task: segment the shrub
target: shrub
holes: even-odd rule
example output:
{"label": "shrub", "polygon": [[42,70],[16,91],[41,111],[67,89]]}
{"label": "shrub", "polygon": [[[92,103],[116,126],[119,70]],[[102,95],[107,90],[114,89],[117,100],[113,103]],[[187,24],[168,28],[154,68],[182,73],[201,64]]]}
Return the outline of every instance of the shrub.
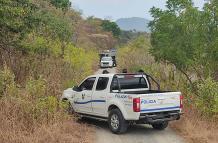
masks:
{"label": "shrub", "polygon": [[203,114],[211,116],[216,116],[218,112],[218,82],[214,81],[212,78],[208,78],[203,82],[198,84],[198,93],[199,97],[197,97],[197,102],[196,102],[198,109],[202,111]]}
{"label": "shrub", "polygon": [[70,81],[65,81],[67,85],[69,82],[72,83],[78,83],[82,79],[88,75],[92,74],[93,73],[93,69],[96,69],[92,66],[94,65],[98,65],[95,63],[98,63],[98,56],[96,51],[95,50],[91,51],[87,51],[81,48],[78,48],[74,46],[72,44],[68,44],[65,50],[66,53],[64,57],[65,62],[69,63],[70,67],[70,68],[74,74],[74,81],[72,82],[72,79],[69,79]]}
{"label": "shrub", "polygon": [[17,85],[16,84],[14,80],[15,78],[14,74],[11,72],[7,66],[4,66],[3,70],[0,70],[0,96],[3,95],[12,95],[16,96],[18,93]]}
{"label": "shrub", "polygon": [[31,96],[33,97],[31,98],[38,98],[44,96],[46,92],[46,81],[41,77],[40,76],[38,80],[36,80],[32,78],[31,77],[29,81],[27,81],[26,88],[27,93]]}

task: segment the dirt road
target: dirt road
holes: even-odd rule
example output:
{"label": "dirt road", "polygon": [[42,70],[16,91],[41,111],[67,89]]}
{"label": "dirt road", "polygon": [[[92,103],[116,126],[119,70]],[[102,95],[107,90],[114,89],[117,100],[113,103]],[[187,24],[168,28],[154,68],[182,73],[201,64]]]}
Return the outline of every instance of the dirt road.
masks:
{"label": "dirt road", "polygon": [[120,135],[116,135],[111,133],[108,127],[107,123],[101,122],[97,123],[96,124],[96,142],[99,143],[185,143],[185,141],[179,136],[175,134],[176,133],[171,130],[173,129],[167,128],[166,130],[162,131],[155,130],[149,126],[143,125],[137,125],[129,127],[129,128],[126,134]]}
{"label": "dirt road", "polygon": [[110,73],[116,73],[116,68],[106,68],[104,69],[100,69],[94,74],[100,74],[105,70],[106,70]]}
{"label": "dirt road", "polygon": [[[99,143],[184,143],[186,142],[171,129],[169,128],[163,131],[154,130],[151,126],[147,125],[136,125],[129,128],[127,133],[122,135],[116,135],[111,133],[108,126],[106,122],[104,122],[88,121],[92,124],[96,126],[96,142]],[[112,69],[106,69],[111,73],[115,73],[116,71],[116,69],[114,68]],[[102,73],[103,70],[101,68],[100,70],[95,73]]]}

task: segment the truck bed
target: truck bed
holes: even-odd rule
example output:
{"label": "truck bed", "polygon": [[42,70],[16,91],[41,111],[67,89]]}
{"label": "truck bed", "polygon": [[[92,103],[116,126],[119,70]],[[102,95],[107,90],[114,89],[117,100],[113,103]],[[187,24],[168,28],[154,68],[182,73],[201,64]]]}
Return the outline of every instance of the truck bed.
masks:
{"label": "truck bed", "polygon": [[166,91],[152,90],[145,90],[139,91],[127,91],[123,94],[132,95],[133,98],[140,98],[140,112],[143,113],[151,113],[158,112],[175,111],[179,111],[180,109],[180,99],[181,93],[179,92]]}

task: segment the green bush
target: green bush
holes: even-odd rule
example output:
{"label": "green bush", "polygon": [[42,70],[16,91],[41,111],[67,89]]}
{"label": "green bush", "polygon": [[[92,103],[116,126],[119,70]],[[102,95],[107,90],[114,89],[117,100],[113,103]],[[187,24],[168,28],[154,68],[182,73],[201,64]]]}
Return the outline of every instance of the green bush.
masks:
{"label": "green bush", "polygon": [[45,80],[41,77],[37,80],[31,78],[29,79],[31,80],[27,81],[26,86],[26,90],[29,95],[33,98],[37,98],[42,97],[46,94],[46,84],[47,84]]}
{"label": "green bush", "polygon": [[212,78],[208,78],[203,82],[199,84],[198,85],[198,93],[199,97],[197,98],[197,102],[196,102],[198,109],[202,111],[205,115],[213,116],[217,115],[218,111],[218,82],[214,81]]}
{"label": "green bush", "polygon": [[14,74],[11,72],[7,66],[6,67],[5,65],[3,70],[0,70],[0,96],[3,95],[12,95],[16,96],[18,93],[17,85],[16,84],[14,80],[15,78]]}

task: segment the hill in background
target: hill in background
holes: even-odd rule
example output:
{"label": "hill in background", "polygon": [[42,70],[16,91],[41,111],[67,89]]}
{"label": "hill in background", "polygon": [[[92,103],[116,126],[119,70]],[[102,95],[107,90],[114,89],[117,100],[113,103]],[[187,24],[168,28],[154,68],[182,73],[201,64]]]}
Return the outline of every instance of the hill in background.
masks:
{"label": "hill in background", "polygon": [[150,32],[149,28],[148,27],[149,20],[145,19],[146,18],[133,17],[131,18],[123,18],[119,19],[116,21],[117,25],[121,28],[121,30],[127,31],[136,30],[138,32]]}

